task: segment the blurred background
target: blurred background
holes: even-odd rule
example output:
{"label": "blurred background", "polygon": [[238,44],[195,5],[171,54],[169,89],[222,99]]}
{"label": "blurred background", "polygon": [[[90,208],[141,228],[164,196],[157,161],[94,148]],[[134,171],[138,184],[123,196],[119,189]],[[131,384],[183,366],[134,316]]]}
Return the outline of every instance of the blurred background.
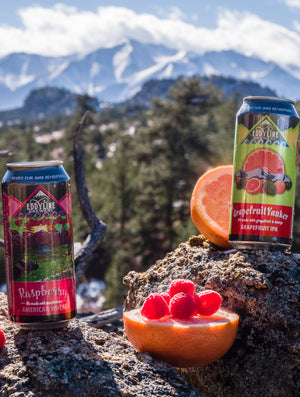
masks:
{"label": "blurred background", "polygon": [[[73,225],[76,243],[84,241],[90,231],[79,208],[74,179],[72,150],[74,129],[86,110],[91,111],[82,137],[85,151],[85,169],[90,201],[96,213],[107,225],[106,239],[99,250],[99,258],[86,272],[86,285],[81,286],[80,293],[95,296],[98,306],[108,308],[122,304],[125,292],[121,278],[131,270],[143,271],[168,252],[197,232],[190,219],[189,203],[195,181],[210,167],[232,163],[235,116],[244,96],[252,95],[277,96],[294,100],[300,112],[300,0],[227,1],[225,5],[221,0],[179,1],[86,1],[20,1],[8,1],[1,7],[0,22],[0,140],[0,172],[3,177],[6,162],[62,159],[73,184]],[[300,252],[300,182],[297,184],[293,251]],[[4,282],[4,249],[0,253],[1,282]]]}

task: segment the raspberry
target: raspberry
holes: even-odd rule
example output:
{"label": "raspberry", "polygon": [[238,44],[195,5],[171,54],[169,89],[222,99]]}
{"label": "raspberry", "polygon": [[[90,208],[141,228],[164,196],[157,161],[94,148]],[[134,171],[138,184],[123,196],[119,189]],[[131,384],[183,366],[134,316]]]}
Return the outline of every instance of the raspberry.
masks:
{"label": "raspberry", "polygon": [[164,299],[166,302],[168,306],[171,298],[170,295],[168,291],[165,292],[160,294]]}
{"label": "raspberry", "polygon": [[171,297],[171,298],[175,295],[182,292],[186,293],[192,296],[194,295],[195,290],[195,286],[193,282],[189,280],[183,279],[176,279],[172,281],[169,288],[169,293]]}
{"label": "raspberry", "polygon": [[156,293],[151,293],[146,299],[143,305],[141,310],[141,314],[145,317],[149,319],[158,319],[168,314],[169,314],[169,309],[167,304],[165,300],[160,294]]}
{"label": "raspberry", "polygon": [[196,309],[197,313],[201,315],[208,316],[213,314],[218,311],[221,305],[222,301],[222,297],[215,291],[211,290],[207,290],[199,293],[194,296],[195,304],[196,302]]}
{"label": "raspberry", "polygon": [[196,307],[196,305],[194,301],[192,296],[188,293],[180,292],[171,298],[169,306],[171,315],[176,318],[180,319],[184,319],[188,318],[194,314]]}
{"label": "raspberry", "polygon": [[6,339],[5,336],[4,332],[0,329],[0,349],[3,349],[4,348]]}

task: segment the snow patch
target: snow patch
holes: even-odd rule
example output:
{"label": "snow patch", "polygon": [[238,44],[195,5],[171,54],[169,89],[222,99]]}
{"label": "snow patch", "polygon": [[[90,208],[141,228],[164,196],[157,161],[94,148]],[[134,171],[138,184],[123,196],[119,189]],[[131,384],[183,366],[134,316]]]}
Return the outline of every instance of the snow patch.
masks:
{"label": "snow patch", "polygon": [[50,65],[48,69],[50,73],[49,79],[50,81],[54,79],[58,76],[68,67],[70,62],[66,61],[64,63],[63,61],[60,65],[54,64],[56,65]]}
{"label": "snow patch", "polygon": [[115,69],[115,76],[116,82],[120,82],[119,83],[123,82],[122,75],[127,65],[129,64],[130,60],[130,54],[132,53],[133,49],[133,48],[130,43],[128,43],[123,46],[121,50],[116,53],[113,58],[113,65]]}
{"label": "snow patch", "polygon": [[[166,69],[164,72],[170,73],[171,69],[174,66],[170,65],[170,69],[167,69],[168,64],[172,64],[172,63],[180,60],[184,58],[186,53],[183,51],[181,51],[176,54],[172,56],[163,56],[155,58],[156,64],[148,68],[133,74],[126,81],[129,87],[136,86],[152,78],[152,75],[157,73],[162,70],[166,67]],[[171,77],[169,75],[163,77]]]}
{"label": "snow patch", "polygon": [[33,75],[29,75],[23,74],[17,75],[9,73],[8,72],[5,76],[0,73],[0,82],[2,83],[12,91],[12,92],[23,86],[24,86],[35,80],[35,76]]}
{"label": "snow patch", "polygon": [[288,66],[283,68],[285,71],[297,79],[300,80],[300,68],[294,65],[288,65]]}
{"label": "snow patch", "polygon": [[186,51],[180,51],[175,54],[176,55],[168,56],[159,56],[154,58],[155,62],[158,64],[166,64],[172,62],[185,61],[185,62],[187,61],[186,56]]}
{"label": "snow patch", "polygon": [[174,64],[172,63],[168,64],[167,66],[162,72],[159,76],[159,78],[164,79],[164,78],[168,78],[172,77],[172,73],[174,68]]}
{"label": "snow patch", "polygon": [[272,70],[272,68],[266,68],[266,69],[259,71],[243,71],[241,70],[238,77],[244,80],[248,80],[259,81],[262,79],[263,79],[268,76],[268,75]]}
{"label": "snow patch", "polygon": [[220,75],[220,72],[210,64],[208,63],[204,63],[203,67],[204,73],[206,76],[215,75]]}

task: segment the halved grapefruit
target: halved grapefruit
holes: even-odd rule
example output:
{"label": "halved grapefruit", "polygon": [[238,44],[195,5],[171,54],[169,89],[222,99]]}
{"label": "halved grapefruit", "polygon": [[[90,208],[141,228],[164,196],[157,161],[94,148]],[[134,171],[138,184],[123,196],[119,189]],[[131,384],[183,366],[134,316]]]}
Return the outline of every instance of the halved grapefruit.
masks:
{"label": "halved grapefruit", "polygon": [[257,178],[250,178],[247,182],[245,188],[249,194],[254,194],[252,195],[260,193],[262,189],[262,180],[261,180]]}
{"label": "halved grapefruit", "polygon": [[228,240],[229,240],[229,227],[230,217],[231,195],[232,182],[233,166],[231,165],[217,167],[208,171],[198,179],[193,191],[190,204],[191,212],[191,217],[194,224],[201,233],[214,244],[223,248],[230,248],[232,247]]}
{"label": "halved grapefruit", "polygon": [[285,167],[284,162],[280,155],[276,152],[270,149],[262,148],[261,149],[257,149],[249,153],[244,161],[243,166],[243,170],[247,172],[251,171],[257,168],[269,170],[268,171],[273,174],[280,174],[285,173]]}
{"label": "halved grapefruit", "polygon": [[179,320],[166,316],[159,320],[149,320],[141,315],[140,308],[123,313],[124,326],[126,334],[128,338],[139,353],[147,352],[154,357],[164,361],[176,367],[194,367],[207,365],[223,356],[231,347],[235,339],[237,331],[239,318],[237,314],[225,309],[220,309],[214,314],[210,316],[205,316],[195,315],[186,320]]}

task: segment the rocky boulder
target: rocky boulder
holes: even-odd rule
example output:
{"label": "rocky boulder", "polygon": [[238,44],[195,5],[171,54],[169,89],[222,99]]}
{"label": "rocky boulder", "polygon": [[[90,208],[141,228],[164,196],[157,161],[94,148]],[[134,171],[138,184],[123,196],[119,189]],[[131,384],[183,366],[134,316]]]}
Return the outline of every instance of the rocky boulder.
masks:
{"label": "rocky boulder", "polygon": [[153,360],[148,354],[138,354],[126,339],[118,332],[118,328],[96,329],[77,319],[71,321],[68,327],[54,330],[34,331],[28,331],[22,330],[7,319],[7,310],[6,295],[0,292],[0,327],[6,335],[6,347],[0,351],[0,395],[14,397],[31,396],[48,397],[65,395],[78,397],[95,396],[103,396],[107,397],[122,396],[134,397],[145,396],[189,396],[196,397],[200,395],[190,386],[181,377],[172,367],[164,363]]}
{"label": "rocky boulder", "polygon": [[177,369],[182,376],[201,393],[207,397],[276,397],[300,395],[299,372],[299,308],[300,260],[299,255],[277,251],[254,250],[250,251],[221,251],[200,236],[194,237],[160,260],[144,273],[130,272],[123,280],[129,290],[125,305],[125,311],[139,307],[150,292],[161,292],[166,290],[172,279],[179,278],[191,279],[197,286],[196,292],[205,289],[214,289],[223,296],[223,306],[239,314],[240,320],[237,337],[230,351],[219,360],[207,366],[200,368]]}

